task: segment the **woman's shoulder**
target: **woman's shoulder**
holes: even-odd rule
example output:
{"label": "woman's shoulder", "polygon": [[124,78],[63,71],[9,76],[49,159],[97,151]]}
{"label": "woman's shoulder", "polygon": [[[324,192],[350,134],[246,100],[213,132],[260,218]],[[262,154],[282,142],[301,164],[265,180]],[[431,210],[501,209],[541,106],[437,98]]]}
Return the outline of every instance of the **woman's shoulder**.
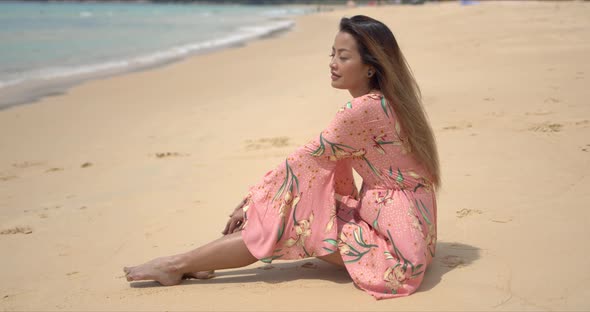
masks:
{"label": "woman's shoulder", "polygon": [[392,107],[384,96],[384,95],[378,92],[371,92],[352,99],[339,109],[339,112],[349,115],[356,115],[356,117],[360,117],[372,119],[381,119],[385,116],[385,119],[396,118]]}
{"label": "woman's shoulder", "polygon": [[361,96],[352,99],[350,102],[354,106],[364,106],[371,105],[380,104],[384,99],[383,95],[379,93],[368,93]]}
{"label": "woman's shoulder", "polygon": [[372,106],[380,106],[386,102],[382,94],[378,93],[368,93],[357,97],[353,98],[340,108],[340,112],[347,110],[351,110],[354,111],[363,108],[369,108]]}
{"label": "woman's shoulder", "polygon": [[367,113],[368,114],[373,111],[378,107],[382,106],[385,102],[383,96],[379,93],[369,93],[353,98],[340,107],[338,110],[337,116],[345,116],[353,118],[368,117]]}

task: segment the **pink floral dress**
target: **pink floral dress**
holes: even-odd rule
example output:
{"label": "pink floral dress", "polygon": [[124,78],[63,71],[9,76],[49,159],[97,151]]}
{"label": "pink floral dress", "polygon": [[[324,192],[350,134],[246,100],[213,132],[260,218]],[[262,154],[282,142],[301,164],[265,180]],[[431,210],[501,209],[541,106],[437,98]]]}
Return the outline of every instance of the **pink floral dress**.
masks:
{"label": "pink floral dress", "polygon": [[[331,123],[316,139],[299,148],[274,170],[268,172],[259,183],[250,188],[244,208],[245,220],[242,237],[250,252],[263,262],[321,256],[336,252],[340,253],[351,277],[356,285],[378,299],[406,296],[417,290],[423,278],[425,270],[434,256],[436,239],[436,211],[435,194],[423,166],[414,159],[393,111],[381,94],[368,94],[352,100],[340,109]],[[353,167],[363,179],[361,191],[357,192],[352,173]]]}

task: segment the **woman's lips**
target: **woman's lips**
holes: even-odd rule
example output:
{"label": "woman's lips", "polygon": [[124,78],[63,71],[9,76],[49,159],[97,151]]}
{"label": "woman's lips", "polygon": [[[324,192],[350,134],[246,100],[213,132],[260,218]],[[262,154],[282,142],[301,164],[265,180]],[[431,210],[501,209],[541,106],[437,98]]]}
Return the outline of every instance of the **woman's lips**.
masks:
{"label": "woman's lips", "polygon": [[340,78],[342,76],[337,75],[333,73],[331,73],[331,78],[332,80],[336,80]]}

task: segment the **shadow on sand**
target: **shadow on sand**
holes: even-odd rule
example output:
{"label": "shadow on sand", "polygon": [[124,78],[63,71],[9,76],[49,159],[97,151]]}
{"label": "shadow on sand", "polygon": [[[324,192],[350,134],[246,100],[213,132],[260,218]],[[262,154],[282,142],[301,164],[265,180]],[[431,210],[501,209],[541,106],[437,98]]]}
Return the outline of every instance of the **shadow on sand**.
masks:
{"label": "shadow on sand", "polygon": [[433,288],[442,280],[442,276],[453,270],[468,266],[480,258],[480,249],[477,247],[456,242],[442,242],[438,241],[436,248],[436,255],[431,264],[428,268],[422,283],[418,291],[419,292],[427,291]]}
{"label": "shadow on sand", "polygon": [[[271,264],[265,264],[258,262],[259,267],[249,268],[242,268],[217,271],[214,278],[206,280],[191,279],[183,280],[181,285],[202,284],[226,284],[256,282],[263,282],[273,284],[303,279],[318,280],[325,280],[340,284],[353,283],[345,268],[335,266],[314,258],[307,259],[292,261],[276,261]],[[136,288],[153,287],[161,286],[155,282],[134,282],[129,285]]]}
{"label": "shadow on sand", "polygon": [[[272,264],[268,264],[252,268],[244,268],[219,271],[215,273],[215,278],[206,280],[199,280],[193,279],[183,280],[181,284],[226,284],[256,282],[262,282],[273,284],[304,279],[323,280],[341,284],[352,284],[352,280],[345,269],[329,264],[317,259],[310,258],[296,261],[282,262],[277,261]],[[443,275],[453,270],[470,265],[480,257],[480,248],[460,243],[438,242],[436,256],[427,271],[419,291],[427,291],[436,286],[442,279]],[[159,283],[149,281],[131,282],[130,287],[139,288],[160,287]]]}

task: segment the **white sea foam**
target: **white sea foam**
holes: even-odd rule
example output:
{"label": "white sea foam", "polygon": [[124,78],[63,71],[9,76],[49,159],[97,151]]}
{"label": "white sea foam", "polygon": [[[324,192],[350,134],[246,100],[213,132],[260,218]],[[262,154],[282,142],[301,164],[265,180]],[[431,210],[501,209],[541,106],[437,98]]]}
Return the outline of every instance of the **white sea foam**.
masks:
{"label": "white sea foam", "polygon": [[0,89],[2,88],[11,86],[19,84],[23,82],[25,80],[23,79],[12,79],[14,80],[10,80],[0,81]]}
{"label": "white sea foam", "polygon": [[286,16],[293,15],[296,10],[292,9],[272,9],[274,10],[269,10],[261,12],[260,15],[264,16],[275,17],[282,17]]}

